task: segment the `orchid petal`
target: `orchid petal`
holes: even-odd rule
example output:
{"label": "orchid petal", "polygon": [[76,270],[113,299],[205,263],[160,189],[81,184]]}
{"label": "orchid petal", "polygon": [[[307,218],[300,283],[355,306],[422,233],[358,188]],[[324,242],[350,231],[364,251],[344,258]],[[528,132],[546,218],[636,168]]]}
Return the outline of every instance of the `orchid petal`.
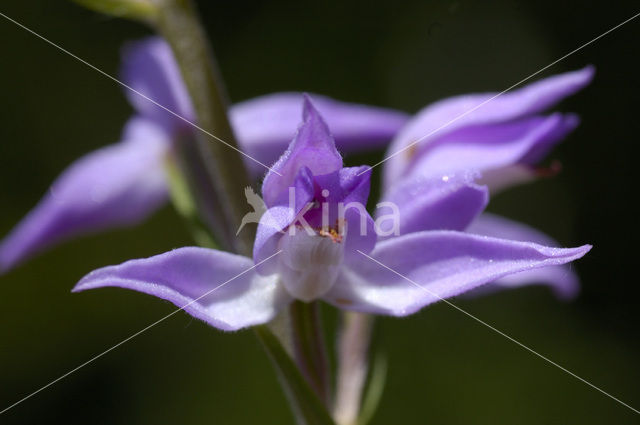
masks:
{"label": "orchid petal", "polygon": [[344,253],[347,260],[354,256],[359,257],[360,255],[357,251],[369,252],[374,248],[377,238],[374,222],[366,209],[370,186],[370,173],[367,166],[343,168],[336,172],[330,174],[314,177],[317,186],[315,198],[320,207],[309,211],[305,217],[311,226],[317,228],[323,227],[322,218],[324,204],[327,208],[327,216],[325,225],[341,228],[341,220],[344,220],[345,227],[344,244]]}
{"label": "orchid petal", "polygon": [[[558,75],[535,82],[517,90],[500,94],[493,93],[458,96],[440,101],[423,109],[403,128],[392,142],[388,151],[389,159],[386,163],[385,178],[388,184],[401,175],[417,153],[450,134],[469,127],[479,127],[520,120],[524,117],[541,112],[585,87],[592,79],[595,69],[589,65],[583,69]],[[480,167],[471,167],[478,170]]]}
{"label": "orchid petal", "polygon": [[[392,186],[380,203],[377,209],[379,224],[378,237],[396,236],[426,230],[464,230],[484,209],[488,202],[488,191],[486,187],[478,185],[475,181],[478,175],[472,172],[462,172],[455,174],[448,174],[435,178],[420,177],[409,179]],[[380,219],[388,214],[387,209],[397,208],[398,222]],[[393,225],[400,225],[394,235]]]}
{"label": "orchid petal", "polygon": [[188,125],[185,121],[168,112],[165,108],[187,120],[192,121],[196,118],[185,84],[182,79],[181,74],[170,47],[161,37],[150,37],[139,41],[129,43],[123,50],[121,73],[121,78],[132,90],[125,90],[127,98],[139,114],[165,127],[168,131],[173,132],[179,127],[184,127]]}
{"label": "orchid petal", "polygon": [[[262,96],[235,104],[229,110],[230,119],[241,148],[248,154],[266,164],[274,163],[287,146],[294,136],[299,123],[300,109],[303,99],[302,93],[285,92]],[[313,103],[327,123],[335,140],[338,150],[344,154],[381,148],[385,146],[408,120],[408,114],[390,109],[339,101],[320,95],[312,94]],[[253,161],[247,161],[247,165],[256,174],[264,171],[261,166]]]}
{"label": "orchid petal", "polygon": [[425,147],[404,170],[404,175],[415,176],[434,176],[464,170],[494,170],[527,161],[528,157],[538,157],[542,152],[546,153],[555,143],[561,140],[577,126],[578,120],[575,115],[557,113],[545,117],[535,116],[512,122],[464,128],[447,135]]}
{"label": "orchid petal", "polygon": [[314,196],[314,185],[312,173],[307,167],[303,167],[299,172],[292,186],[288,192],[291,197],[287,205],[277,205],[268,209],[262,216],[259,223],[254,244],[253,253],[254,260],[256,264],[261,264],[258,268],[258,272],[264,274],[270,274],[276,272],[276,266],[274,262],[268,262],[262,263],[264,260],[276,252],[279,238],[282,234],[295,220],[300,215],[308,208]]}
{"label": "orchid petal", "polygon": [[491,196],[499,193],[505,189],[513,186],[528,183],[534,181],[538,176],[540,174],[536,168],[525,164],[516,164],[483,172],[482,176],[479,180],[479,183],[486,185],[489,189]]}
{"label": "orchid petal", "polygon": [[315,175],[327,174],[339,170],[342,166],[342,158],[336,149],[334,141],[325,122],[311,102],[308,96],[304,96],[303,122],[289,147],[281,157],[273,166],[266,176],[262,188],[262,193],[265,203],[268,207],[287,202],[288,194],[288,189],[294,181],[302,167],[306,167]]}
{"label": "orchid petal", "polygon": [[178,249],[153,257],[128,261],[119,265],[106,267],[94,271],[83,278],[73,290],[75,292],[104,287],[119,287],[139,291],[171,302],[191,315],[221,330],[230,331],[270,321],[290,300],[277,281],[277,275],[264,277],[257,274],[250,258],[205,248],[188,247]]}
{"label": "orchid petal", "polygon": [[77,160],[55,181],[47,194],[31,212],[24,218],[0,244],[0,271],[6,271],[36,253],[73,236],[119,226],[132,225],[146,218],[166,201],[167,193],[163,162],[168,146],[167,140],[157,139],[164,133],[147,120],[135,119],[128,124],[125,134],[135,138],[99,149]]}
{"label": "orchid petal", "polygon": [[[579,281],[577,276],[568,265],[560,265],[530,270],[506,276],[493,282],[488,290],[500,287],[517,287],[530,284],[539,283],[549,285],[559,298],[567,299],[576,296],[579,290]],[[501,238],[518,241],[528,241],[547,246],[559,246],[556,241],[529,226],[495,215],[486,213],[481,215],[467,228],[467,232],[475,234]]]}
{"label": "orchid petal", "polygon": [[563,264],[582,257],[592,247],[588,245],[576,248],[553,248],[527,242],[520,242],[445,231],[435,231],[410,234],[380,242],[368,258],[364,254],[360,261],[345,269],[332,289],[323,299],[342,308],[371,313],[399,316],[409,315],[434,302],[464,293],[487,283],[511,274],[541,267]]}

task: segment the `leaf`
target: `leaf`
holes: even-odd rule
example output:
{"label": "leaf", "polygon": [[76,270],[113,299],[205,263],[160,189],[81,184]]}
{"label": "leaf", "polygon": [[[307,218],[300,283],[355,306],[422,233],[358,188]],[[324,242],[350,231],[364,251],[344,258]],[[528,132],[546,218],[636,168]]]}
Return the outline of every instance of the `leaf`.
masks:
{"label": "leaf", "polygon": [[156,7],[148,0],[71,0],[91,10],[114,16],[146,21],[154,21],[157,12]]}
{"label": "leaf", "polygon": [[320,400],[312,390],[294,363],[275,336],[265,325],[254,327],[257,336],[263,345],[276,369],[279,379],[294,412],[298,423],[301,425],[336,425]]}

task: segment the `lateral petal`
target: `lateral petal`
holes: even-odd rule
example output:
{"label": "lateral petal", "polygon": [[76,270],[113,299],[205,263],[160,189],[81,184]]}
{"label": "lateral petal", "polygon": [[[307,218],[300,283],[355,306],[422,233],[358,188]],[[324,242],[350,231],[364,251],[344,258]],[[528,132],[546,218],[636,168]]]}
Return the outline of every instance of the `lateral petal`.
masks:
{"label": "lateral petal", "polygon": [[74,236],[120,226],[132,225],[142,221],[166,201],[167,193],[163,162],[168,146],[168,141],[156,139],[164,133],[147,120],[134,119],[130,122],[125,133],[136,134],[135,138],[99,149],[77,160],[59,176],[45,196],[23,219],[0,244],[0,271],[6,271],[35,254]]}
{"label": "lateral petal", "polygon": [[103,287],[120,287],[145,293],[171,302],[193,316],[221,330],[231,331],[268,322],[276,315],[279,310],[290,302],[290,297],[284,292],[275,275],[269,276],[261,276],[256,272],[251,259],[230,253],[197,247],[186,247],[148,258],[128,261],[119,265],[105,267],[94,271],[83,278],[72,291],[76,292]]}
{"label": "lateral petal", "polygon": [[[379,227],[378,232],[379,237],[390,237],[427,230],[464,230],[484,209],[488,202],[488,192],[487,188],[476,183],[477,173],[469,172],[443,174],[442,177],[421,177],[409,178],[391,187],[387,192],[376,210]],[[382,216],[394,214],[394,208],[399,216],[398,220],[382,220]],[[394,225],[398,225],[397,234],[394,234]]]}
{"label": "lateral petal", "polygon": [[583,256],[592,246],[586,245],[576,248],[552,248],[528,242],[520,242],[466,234],[458,232],[435,231],[414,233],[387,240],[379,243],[369,257],[363,256],[360,262],[345,269],[332,289],[323,299],[341,308],[371,313],[398,316],[409,315],[434,302],[464,293],[482,285],[514,273],[567,263]]}
{"label": "lateral petal", "polygon": [[179,69],[169,45],[161,37],[149,37],[144,39],[130,43],[123,49],[120,75],[124,82],[136,92],[128,89],[124,91],[129,101],[139,114],[153,121],[170,132],[174,132],[179,128],[188,128],[189,124],[150,101],[150,99],[186,119],[193,122],[195,115],[188,93]]}
{"label": "lateral petal", "polygon": [[[504,288],[512,288],[532,284],[547,284],[559,298],[566,299],[574,297],[579,292],[579,280],[576,274],[569,265],[559,265],[529,270],[509,275],[493,282],[485,288],[489,290]],[[548,246],[558,246],[557,242],[541,232],[526,225],[493,214],[485,213],[476,218],[466,230],[470,233],[519,241],[529,241]]]}
{"label": "lateral petal", "polygon": [[412,155],[410,149],[397,156],[406,156],[404,170],[397,169],[398,161],[385,169],[385,175],[387,187],[401,176],[433,176],[466,170],[487,171],[509,167],[521,163],[529,164],[533,158],[537,160],[568,134],[575,129],[579,121],[575,115],[555,113],[548,116],[533,116],[510,122],[466,127],[450,133],[426,146],[419,147],[419,152]]}
{"label": "lateral petal", "polygon": [[[385,163],[385,178],[387,183],[398,177],[417,153],[451,133],[470,127],[478,127],[519,120],[527,116],[537,114],[547,109],[563,99],[577,92],[590,83],[595,71],[591,65],[582,69],[554,76],[535,82],[519,89],[501,94],[492,93],[463,95],[442,100],[424,108],[400,131],[389,147],[387,157],[403,150]],[[411,148],[405,149],[412,144]]]}

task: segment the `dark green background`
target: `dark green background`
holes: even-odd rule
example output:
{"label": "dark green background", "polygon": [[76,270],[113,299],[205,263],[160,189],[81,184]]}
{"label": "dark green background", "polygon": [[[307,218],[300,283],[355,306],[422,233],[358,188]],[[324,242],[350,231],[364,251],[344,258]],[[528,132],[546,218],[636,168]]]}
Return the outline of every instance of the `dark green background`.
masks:
{"label": "dark green background", "polygon": [[[234,102],[278,90],[308,90],[340,98],[414,111],[441,97],[472,91],[502,90],[638,12],[636,1],[564,2],[557,1],[451,2],[244,2],[200,1],[203,15]],[[565,170],[557,178],[514,189],[492,200],[490,209],[539,227],[567,245],[592,243],[596,248],[574,266],[583,279],[583,293],[574,303],[557,302],[545,288],[531,287],[480,298],[455,300],[458,305],[635,407],[640,409],[637,253],[637,156],[632,153],[640,134],[638,69],[640,18],[549,69],[544,76],[594,63],[598,71],[593,85],[561,106],[582,115],[583,124],[552,156],[562,161]],[[206,424],[291,423],[291,418],[270,366],[251,332],[224,334],[180,313],[0,416],[2,424]],[[389,381],[375,424],[616,424],[639,423],[635,413],[447,306],[439,304],[409,318],[379,320],[379,341],[390,357]],[[71,241],[0,278],[0,410],[172,311],[173,306],[144,295],[113,289],[77,294],[68,292],[80,277],[97,267],[155,254],[190,243],[186,230],[170,206],[139,227]],[[131,111],[119,86],[0,17],[0,91],[2,98],[0,118],[0,235],[4,235],[33,206],[59,172],[76,157],[115,140]],[[108,73],[117,73],[121,44],[149,33],[143,26],[94,14],[66,2],[46,0],[2,0],[0,10]]]}

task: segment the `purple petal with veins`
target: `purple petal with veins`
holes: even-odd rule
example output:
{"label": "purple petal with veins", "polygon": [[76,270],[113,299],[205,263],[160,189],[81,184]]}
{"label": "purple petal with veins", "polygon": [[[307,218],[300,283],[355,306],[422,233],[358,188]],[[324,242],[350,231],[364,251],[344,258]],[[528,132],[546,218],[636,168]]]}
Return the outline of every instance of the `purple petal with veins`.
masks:
{"label": "purple petal with veins", "polygon": [[[494,93],[458,96],[440,101],[420,111],[396,136],[389,147],[384,168],[385,183],[387,187],[411,170],[416,173],[424,172],[429,174],[469,169],[480,171],[512,165],[521,162],[529,163],[544,156],[552,146],[564,137],[577,125],[577,117],[570,115],[557,117],[550,122],[536,115],[585,87],[593,78],[594,68],[589,66],[580,70],[558,75],[535,82],[522,88],[498,95]],[[530,136],[524,139],[516,133],[519,128]],[[537,131],[529,126],[536,124],[549,128]],[[506,155],[505,148],[512,150],[510,155]],[[494,141],[494,136],[501,140],[497,145]],[[511,134],[513,140],[509,141],[506,137]],[[435,164],[437,168],[429,168]],[[539,137],[533,137],[537,132]]]}
{"label": "purple petal with veins", "polygon": [[191,315],[219,329],[230,331],[267,322],[274,318],[278,311],[292,300],[277,282],[277,276],[261,276],[256,271],[250,258],[205,248],[188,247],[178,249],[149,258],[128,261],[120,265],[105,267],[94,271],[83,278],[74,288],[74,292],[107,287],[119,287],[145,293],[171,302]]}
{"label": "purple petal with veins", "polygon": [[588,252],[592,246],[586,245],[576,248],[552,248],[529,242],[521,242],[471,235],[459,232],[433,231],[414,233],[390,239],[379,243],[369,257],[363,256],[359,262],[344,268],[335,285],[324,298],[329,302],[341,308],[375,314],[402,316],[411,314],[432,303],[458,295],[514,273],[528,271],[543,267],[564,264],[579,258]]}
{"label": "purple petal with veins", "polygon": [[[568,299],[576,296],[579,290],[579,279],[569,265],[560,265],[530,270],[506,276],[494,282],[485,289],[512,288],[536,283],[549,285],[559,298]],[[467,232],[476,234],[518,241],[528,241],[548,246],[560,246],[557,242],[543,233],[528,226],[496,215],[486,213],[481,215],[467,228]]]}

